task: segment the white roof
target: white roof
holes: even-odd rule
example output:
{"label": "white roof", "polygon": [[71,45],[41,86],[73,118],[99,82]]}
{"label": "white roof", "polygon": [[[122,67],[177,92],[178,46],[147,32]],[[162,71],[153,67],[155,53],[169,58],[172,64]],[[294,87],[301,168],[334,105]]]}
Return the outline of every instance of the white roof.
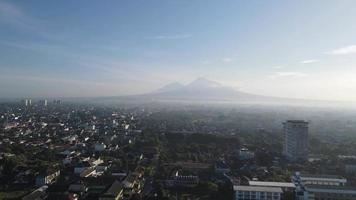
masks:
{"label": "white roof", "polygon": [[249,181],[249,185],[252,186],[259,186],[270,187],[274,187],[291,188],[295,188],[295,184],[290,182],[274,182],[258,181]]}
{"label": "white roof", "polygon": [[283,193],[282,189],[279,187],[268,187],[252,186],[234,186],[234,191],[247,191],[264,192],[281,193]]}
{"label": "white roof", "polygon": [[319,177],[309,177],[301,176],[301,180],[304,181],[323,181],[336,182],[340,182],[345,183],[348,181],[344,178],[335,178]]}
{"label": "white roof", "polygon": [[311,186],[307,186],[306,189],[308,192],[321,193],[328,193],[345,194],[350,194],[355,195],[356,193],[356,188],[345,187],[335,186],[329,186],[313,185],[309,185]]}

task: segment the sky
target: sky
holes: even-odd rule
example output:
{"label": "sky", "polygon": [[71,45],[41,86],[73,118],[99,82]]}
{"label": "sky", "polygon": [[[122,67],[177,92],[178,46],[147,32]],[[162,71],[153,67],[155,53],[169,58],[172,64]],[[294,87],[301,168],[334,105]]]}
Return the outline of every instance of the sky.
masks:
{"label": "sky", "polygon": [[0,98],[25,97],[55,97],[112,96],[145,93],[154,90],[172,82],[188,83],[199,77],[205,77],[241,91],[257,94],[280,97],[331,100],[356,101],[356,0],[300,0],[296,1],[274,0],[265,1],[257,0],[221,0],[133,0],[125,1],[107,0],[103,1],[85,0],[37,1],[0,0]]}

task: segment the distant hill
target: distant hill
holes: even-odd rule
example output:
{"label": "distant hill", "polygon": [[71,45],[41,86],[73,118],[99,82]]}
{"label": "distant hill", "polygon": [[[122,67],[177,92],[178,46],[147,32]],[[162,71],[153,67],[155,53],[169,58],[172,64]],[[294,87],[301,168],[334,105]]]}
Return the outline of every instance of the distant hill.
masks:
{"label": "distant hill", "polygon": [[183,85],[179,83],[172,83],[162,87],[150,93],[140,95],[130,96],[132,97],[143,98],[153,100],[161,100],[194,101],[264,101],[281,100],[282,98],[269,97],[260,95],[256,95],[238,91],[232,88],[224,86],[217,82],[209,80],[205,78],[199,78],[194,81],[186,85]]}
{"label": "distant hill", "polygon": [[274,97],[252,94],[246,92],[242,92],[230,87],[227,87],[217,82],[203,78],[199,78],[185,85],[175,82],[164,86],[154,91],[145,94],[124,96],[102,97],[98,97],[90,100],[91,102],[104,103],[123,103],[136,104],[160,102],[181,102],[202,103],[207,102],[212,103],[216,102],[233,103],[242,103],[246,104],[250,103],[255,104],[268,104],[285,105],[289,104],[291,105],[326,106],[338,104],[339,102],[324,101],[316,100],[295,99],[289,98]]}

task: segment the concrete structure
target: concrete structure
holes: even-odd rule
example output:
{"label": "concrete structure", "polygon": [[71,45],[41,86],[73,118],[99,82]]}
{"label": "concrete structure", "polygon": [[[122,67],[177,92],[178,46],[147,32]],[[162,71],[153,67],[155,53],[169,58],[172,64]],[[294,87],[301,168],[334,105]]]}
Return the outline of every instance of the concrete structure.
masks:
{"label": "concrete structure", "polygon": [[254,158],[255,156],[254,152],[249,151],[247,148],[243,148],[239,150],[239,156],[238,154],[239,160],[249,160]]}
{"label": "concrete structure", "polygon": [[99,200],[119,200],[123,199],[123,184],[116,180],[104,194],[99,197]]}
{"label": "concrete structure", "polygon": [[234,186],[235,198],[235,200],[265,200],[269,199],[274,200],[280,200],[283,193],[282,189],[279,187],[271,187],[251,186]]}
{"label": "concrete structure", "polygon": [[29,194],[23,197],[22,200],[42,200],[47,198],[46,189],[47,191],[48,187],[49,186],[46,185],[42,186],[35,190]]}
{"label": "concrete structure", "polygon": [[94,150],[98,152],[104,151],[106,147],[106,145],[102,143],[98,143],[94,145]]}
{"label": "concrete structure", "polygon": [[226,173],[230,172],[230,168],[229,167],[226,163],[225,161],[220,160],[216,162],[215,165],[215,172],[218,173]]}
{"label": "concrete structure", "polygon": [[52,184],[60,174],[60,171],[58,170],[56,171],[55,171],[51,173],[47,173],[38,175],[36,178],[35,183],[37,186],[41,186],[49,184]]}
{"label": "concrete structure", "polygon": [[294,162],[299,161],[303,161],[307,160],[308,156],[308,122],[300,120],[289,120],[283,123],[284,133],[284,144],[283,153],[286,158],[290,161]]}
{"label": "concrete structure", "polygon": [[348,163],[350,164],[345,164],[345,172],[348,174],[356,174],[356,164],[354,163]]}
{"label": "concrete structure", "polygon": [[310,200],[332,200],[356,200],[356,188],[345,187],[343,186],[325,186],[314,185],[310,186],[306,186],[306,195],[303,199]]}
{"label": "concrete structure", "polygon": [[316,185],[335,186],[345,186],[347,182],[348,181],[344,178],[336,175],[318,175],[304,174],[300,174],[299,172],[295,172],[297,173],[292,177],[292,181],[296,184],[295,185],[307,186],[305,185]]}
{"label": "concrete structure", "polygon": [[290,182],[275,182],[259,181],[249,181],[249,185],[252,186],[269,187],[279,187],[284,191],[294,191],[296,187],[294,183]]}
{"label": "concrete structure", "polygon": [[292,181],[296,186],[296,200],[314,200],[331,199],[336,200],[343,199],[348,200],[355,199],[356,195],[356,190],[345,186],[348,181],[344,178],[339,176],[331,175],[319,175],[301,174],[298,172],[292,177]]}

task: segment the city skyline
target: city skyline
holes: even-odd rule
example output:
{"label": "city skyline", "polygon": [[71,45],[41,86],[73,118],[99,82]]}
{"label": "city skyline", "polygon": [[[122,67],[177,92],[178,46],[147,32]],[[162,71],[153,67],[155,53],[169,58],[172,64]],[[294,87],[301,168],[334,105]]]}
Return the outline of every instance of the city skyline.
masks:
{"label": "city skyline", "polygon": [[354,78],[356,71],[356,26],[355,1],[304,1],[300,2],[268,1],[227,1],[223,3],[202,1],[110,1],[106,2],[84,1],[69,1],[59,4],[42,1],[33,2],[0,0],[0,90],[1,98],[25,97],[59,97],[114,96],[147,93],[172,82],[188,83],[199,77],[204,77],[245,92],[262,95],[293,98],[329,100],[356,101],[356,82]]}

